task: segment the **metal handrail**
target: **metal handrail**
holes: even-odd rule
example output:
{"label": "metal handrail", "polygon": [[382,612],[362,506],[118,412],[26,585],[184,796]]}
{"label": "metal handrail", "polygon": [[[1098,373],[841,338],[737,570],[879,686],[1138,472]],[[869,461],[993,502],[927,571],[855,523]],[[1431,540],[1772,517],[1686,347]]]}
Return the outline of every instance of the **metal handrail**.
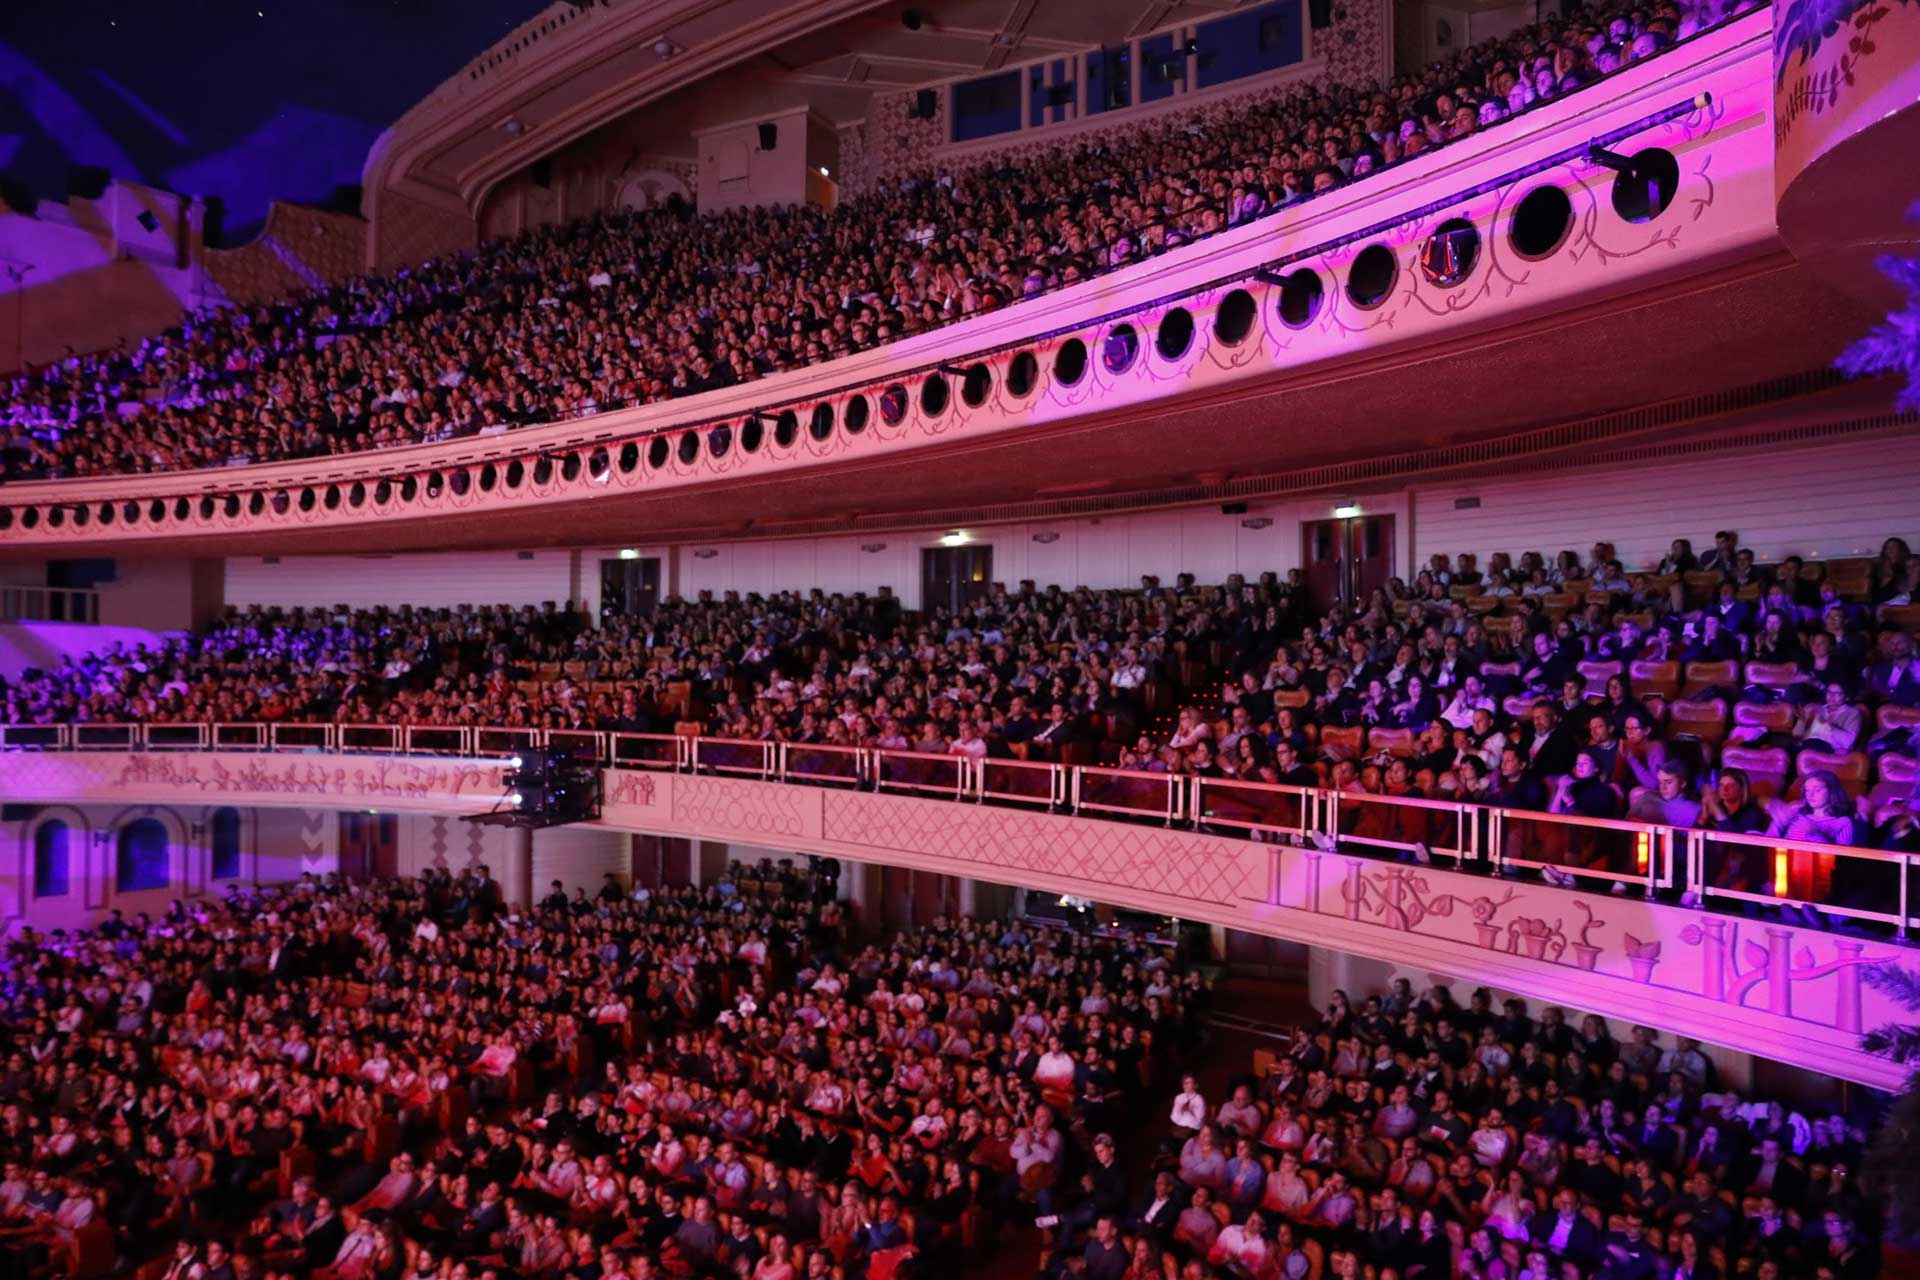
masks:
{"label": "metal handrail", "polygon": [[[1185,817],[1186,789],[1179,775],[1089,766],[1075,766],[1073,770],[1070,792],[1072,810],[1076,813],[1084,811],[1117,813],[1136,816],[1163,818],[1168,826]],[[1108,798],[1089,800],[1086,796],[1088,779],[1095,780],[1097,794],[1107,788],[1101,782],[1104,778],[1156,782],[1165,789],[1165,804],[1145,808]]]}
{"label": "metal handrail", "polygon": [[[765,779],[772,777],[775,767],[775,742],[755,739],[721,739],[697,737],[692,739],[691,767],[694,773],[706,771],[755,776]],[[712,758],[724,749],[737,751],[750,759],[757,755],[759,763],[721,763]]]}
{"label": "metal handrail", "polygon": [[[1064,807],[1068,801],[1069,767],[1049,762],[990,758],[978,761],[974,774],[973,798],[977,801],[994,800],[1017,804],[1036,804],[1052,809]],[[1045,795],[1041,796],[1034,791],[1022,791],[994,785],[995,777],[1016,779],[1038,775],[1046,779]]]}
{"label": "metal handrail", "polygon": [[[679,734],[640,734],[614,732],[607,736],[607,759],[610,766],[616,768],[664,769],[675,770],[685,767],[690,755],[690,738]],[[639,753],[649,744],[666,747],[666,760],[650,759]],[[630,745],[634,750],[632,754],[626,753]]]}
{"label": "metal handrail", "polygon": [[[147,751],[192,750],[452,754],[481,750],[490,735],[508,734],[553,748],[586,745],[609,768],[705,772],[1035,806],[1308,838],[1407,850],[1416,844],[1501,874],[1523,869],[1565,873],[1577,879],[1637,885],[1651,898],[1660,889],[1688,888],[1700,901],[1718,899],[1769,907],[1798,906],[1891,926],[1905,935],[1920,925],[1912,890],[1920,854],[1563,814],[1515,810],[1447,800],[1375,795],[1287,785],[1032,761],[684,735],[462,726],[248,722],[0,724],[0,751]],[[1792,855],[1884,865],[1898,880],[1885,895],[1893,911],[1819,901],[1819,894],[1790,894]],[[1617,832],[1634,838],[1632,870],[1550,860],[1516,848],[1521,831],[1544,827],[1562,831]],[[1356,805],[1447,814],[1459,824],[1452,846],[1341,831],[1343,805],[1350,814]],[[1726,845],[1758,850],[1766,856],[1764,890],[1715,885],[1708,856]],[[1246,796],[1287,799],[1295,808],[1281,816],[1221,803]],[[1154,793],[1151,804],[1100,793],[1122,779],[1145,785]],[[851,767],[817,774],[795,764],[806,756],[844,758]],[[1045,788],[1009,786],[1012,778],[1044,778]]]}
{"label": "metal handrail", "polygon": [[[1421,849],[1454,857],[1463,862],[1477,862],[1480,857],[1477,839],[1478,823],[1472,816],[1479,808],[1462,802],[1349,791],[1328,790],[1322,793],[1322,831],[1330,837],[1417,854]],[[1351,831],[1342,828],[1341,809],[1344,803],[1355,814],[1369,809],[1410,814],[1421,812],[1447,814],[1453,818],[1455,834],[1452,844],[1436,844],[1432,839],[1395,839],[1395,834]]]}
{"label": "metal handrail", "polygon": [[[1652,898],[1658,889],[1675,885],[1675,830],[1671,827],[1624,820],[1591,818],[1584,815],[1492,808],[1486,810],[1489,834],[1487,845],[1496,869],[1519,868],[1558,872],[1576,877],[1643,886],[1646,897]],[[1544,823],[1556,828],[1618,831],[1636,836],[1636,871],[1623,873],[1604,868],[1516,857],[1507,851],[1507,825],[1512,822]]]}
{"label": "metal handrail", "polygon": [[[1688,886],[1703,899],[1718,898],[1769,906],[1791,903],[1814,906],[1823,913],[1890,924],[1904,930],[1918,924],[1911,898],[1913,872],[1920,863],[1920,855],[1902,851],[1873,849],[1751,834],[1689,829],[1685,834]],[[1791,895],[1794,854],[1804,854],[1814,859],[1841,859],[1891,866],[1897,884],[1892,895],[1898,909],[1892,913]],[[1772,892],[1759,892],[1716,886],[1708,874],[1706,859],[1711,845],[1732,845],[1761,851],[1766,858],[1763,882]]]}
{"label": "metal handrail", "polygon": [[0,750],[37,751],[69,749],[71,725],[25,723],[21,724],[0,724]]}
{"label": "metal handrail", "polygon": [[[781,781],[860,787],[870,776],[866,748],[835,744],[782,742],[778,744],[777,775]],[[796,768],[794,758],[797,753],[803,761],[810,757],[833,764],[844,758],[848,767],[844,769],[811,769],[803,766]]]}
{"label": "metal handrail", "polygon": [[[968,756],[876,749],[869,752],[874,784],[877,790],[894,790],[930,794],[950,795],[956,799],[965,798],[972,772]],[[910,776],[899,777],[890,766],[902,766],[904,771],[937,773],[946,767],[953,770],[953,781]]]}

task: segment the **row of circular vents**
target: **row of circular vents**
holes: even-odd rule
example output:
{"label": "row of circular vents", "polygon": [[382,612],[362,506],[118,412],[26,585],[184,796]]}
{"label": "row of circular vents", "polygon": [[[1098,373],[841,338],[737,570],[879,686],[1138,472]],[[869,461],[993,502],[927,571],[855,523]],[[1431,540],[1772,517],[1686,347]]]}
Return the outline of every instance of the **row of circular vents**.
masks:
{"label": "row of circular vents", "polygon": [[[795,444],[801,428],[797,410],[788,409],[702,430],[694,428],[596,448],[386,479],[221,495],[50,506],[0,509],[0,529],[75,526],[152,523],[216,518],[363,509],[370,498],[376,506],[438,499],[446,490],[461,498],[473,491],[518,490],[530,476],[537,487],[549,484],[556,473],[569,484],[585,473],[598,482],[634,472],[644,458],[651,470],[694,464],[704,450],[717,461],[737,447],[756,454],[769,435],[782,450]],[[1571,201],[1561,187],[1543,184],[1519,201],[1507,233],[1514,252],[1530,261],[1546,258],[1563,246],[1574,222]],[[1656,149],[1637,154],[1638,178],[1616,175],[1612,204],[1629,222],[1649,222],[1670,205],[1678,186],[1678,165],[1669,152]],[[1417,260],[1422,274],[1437,287],[1453,287],[1469,277],[1480,257],[1480,231],[1465,217],[1442,221],[1422,247]],[[1376,242],[1362,249],[1349,264],[1344,291],[1355,306],[1366,311],[1383,305],[1394,289],[1401,267],[1391,247]],[[935,419],[947,410],[955,377],[962,402],[977,409],[992,391],[993,371],[982,361],[963,367],[946,366],[924,380],[917,396],[922,414]],[[1325,301],[1325,284],[1311,267],[1265,278],[1277,287],[1280,323],[1296,330],[1314,323]],[[865,432],[874,408],[889,427],[905,420],[912,396],[904,384],[894,383],[873,398],[858,393],[845,400],[839,425],[851,436]],[[1247,340],[1259,308],[1249,290],[1236,287],[1216,307],[1213,336],[1229,347]],[[1133,366],[1143,344],[1139,327],[1123,320],[1100,340],[1100,361],[1109,374],[1121,375]],[[1163,359],[1176,360],[1188,351],[1197,328],[1191,310],[1175,306],[1162,315],[1153,345]],[[1085,376],[1090,354],[1086,341],[1071,337],[1054,352],[1053,374],[1061,385],[1074,386]],[[1032,351],[1020,351],[1006,365],[1006,390],[1020,400],[1038,387],[1039,363]],[[814,404],[805,430],[816,442],[830,440],[836,424],[833,402]]]}

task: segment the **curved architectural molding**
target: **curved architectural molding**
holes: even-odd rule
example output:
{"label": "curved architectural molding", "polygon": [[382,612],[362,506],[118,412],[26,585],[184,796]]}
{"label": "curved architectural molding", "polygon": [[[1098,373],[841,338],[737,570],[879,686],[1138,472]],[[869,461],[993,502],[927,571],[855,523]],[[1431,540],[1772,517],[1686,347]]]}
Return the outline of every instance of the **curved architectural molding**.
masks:
{"label": "curved architectural molding", "polygon": [[1780,232],[1797,257],[1851,294],[1882,304],[1897,295],[1873,267],[1875,257],[1920,243],[1920,185],[1914,181],[1914,166],[1891,158],[1920,155],[1920,4],[1913,0],[1838,0],[1824,5],[1805,0],[1774,0],[1775,49],[1774,116],[1776,181]]}
{"label": "curved architectural molding", "polygon": [[[13,546],[141,550],[183,538],[241,543],[326,530],[386,539],[438,525],[468,540],[502,509],[534,513],[671,522],[678,537],[729,533],[703,501],[692,518],[668,508],[716,485],[813,485],[820,474],[905,465],[956,448],[1016,449],[1040,431],[1162,423],[1171,413],[1232,407],[1238,429],[1200,432],[1135,464],[1141,478],[1180,469],[1244,474],[1291,469],[1333,452],[1385,451],[1430,438],[1435,423],[1382,414],[1330,434],[1285,430],[1296,394],[1334,392],[1355,374],[1476,344],[1542,343],[1565,355],[1553,328],[1609,308],[1698,299],[1780,268],[1768,183],[1771,61],[1764,22],[1746,20],[1712,32],[1596,92],[1572,97],[1328,196],[1069,289],[859,355],[719,392],[485,438],[215,471],[9,485],[0,523]],[[1635,222],[1612,171],[1586,157],[1592,141],[1629,152],[1657,150],[1672,158],[1671,203]],[[1567,217],[1530,255],[1515,238],[1516,225],[1539,234],[1524,199],[1546,186],[1564,192]],[[1441,228],[1471,239],[1470,263],[1452,279],[1432,272],[1431,243]],[[1672,342],[1622,318],[1642,343],[1672,357]],[[1318,284],[1317,302],[1299,300],[1299,281]]]}
{"label": "curved architectural molding", "polygon": [[[825,854],[1072,894],[1370,956],[1678,1032],[1890,1090],[1902,1082],[1900,1069],[1857,1049],[1858,1033],[1898,1012],[1862,978],[1867,969],[1905,959],[1906,950],[1884,943],[1616,897],[1159,826],[900,795],[676,773],[617,770],[607,773],[603,827]],[[319,755],[22,753],[10,755],[7,797],[19,802],[365,807],[448,815],[484,812],[502,792],[500,760]]]}

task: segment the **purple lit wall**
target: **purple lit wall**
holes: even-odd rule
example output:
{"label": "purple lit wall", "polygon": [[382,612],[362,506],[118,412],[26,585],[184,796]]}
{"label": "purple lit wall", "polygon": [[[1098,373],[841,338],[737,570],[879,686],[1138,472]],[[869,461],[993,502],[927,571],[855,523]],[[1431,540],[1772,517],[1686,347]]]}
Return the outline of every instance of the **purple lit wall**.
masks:
{"label": "purple lit wall", "polygon": [[356,185],[367,150],[378,133],[478,51],[544,7],[538,0],[347,0],[320,6],[261,0],[195,5],[133,4],[110,0],[71,0],[60,5],[10,5],[0,48],[0,173],[9,201],[64,199],[68,166],[98,166],[111,176],[218,199],[224,207],[223,241],[248,238],[264,221],[270,199],[327,202],[339,187]]}

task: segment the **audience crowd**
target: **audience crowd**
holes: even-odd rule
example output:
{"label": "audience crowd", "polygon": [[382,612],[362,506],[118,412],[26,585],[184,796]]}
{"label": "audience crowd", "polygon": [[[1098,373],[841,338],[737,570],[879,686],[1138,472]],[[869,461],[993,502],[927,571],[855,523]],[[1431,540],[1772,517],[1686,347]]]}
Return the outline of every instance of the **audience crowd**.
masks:
{"label": "audience crowd", "polygon": [[349,452],[500,431],[697,393],[838,357],[1096,275],[1335,188],[1567,93],[1703,28],[1759,6],[1757,0],[1610,1],[1524,27],[1383,87],[1288,89],[1106,131],[1071,147],[1010,152],[964,167],[890,176],[828,214],[806,207],[694,216],[683,207],[613,212],[499,241],[385,276],[365,276],[268,305],[198,310],[169,332],[107,352],[68,358],[14,377],[0,419],[0,479],[193,469]]}
{"label": "audience crowd", "polygon": [[1863,1280],[1875,1273],[1876,1208],[1855,1185],[1866,1135],[1851,1120],[1727,1093],[1697,1045],[1639,1028],[1622,1044],[1593,1016],[1575,1030],[1560,1011],[1396,987],[1353,1008],[1343,995],[1257,1072],[1174,1081],[1176,1064],[1199,1061],[1213,990],[1177,952],[1122,934],[1091,935],[1015,921],[937,920],[919,932],[864,944],[838,910],[832,882],[762,863],[705,888],[554,890],[527,911],[510,910],[485,866],[369,885],[306,878],[73,932],[20,930],[0,994],[0,1255],[10,1276],[101,1275],[118,1260],[157,1280],[615,1280],[689,1276],[776,1280],[954,1276],[1008,1263],[1094,1280],[1199,1280],[1797,1276]]}
{"label": "audience crowd", "polygon": [[[1118,591],[995,591],[960,614],[906,615],[891,597],[797,596],[666,603],[646,617],[589,618],[563,608],[237,610],[213,628],[153,645],[119,646],[0,685],[0,723],[332,723],[527,727],[638,733],[692,730],[711,737],[1116,766],[1129,770],[1323,787],[1389,797],[1432,798],[1794,840],[1913,850],[1920,673],[1911,632],[1919,561],[1897,537],[1844,580],[1794,558],[1765,567],[1726,530],[1701,557],[1683,539],[1653,572],[1628,576],[1607,544],[1556,556],[1437,557],[1409,585],[1395,580],[1358,609],[1312,610],[1300,579]],[[1821,867],[1810,860],[1795,873],[1791,896],[1856,907],[1892,886],[1882,865]],[[1714,885],[1766,894],[1774,883],[1765,849],[1715,841]],[[1594,841],[1565,841],[1547,861],[1605,870]]]}

